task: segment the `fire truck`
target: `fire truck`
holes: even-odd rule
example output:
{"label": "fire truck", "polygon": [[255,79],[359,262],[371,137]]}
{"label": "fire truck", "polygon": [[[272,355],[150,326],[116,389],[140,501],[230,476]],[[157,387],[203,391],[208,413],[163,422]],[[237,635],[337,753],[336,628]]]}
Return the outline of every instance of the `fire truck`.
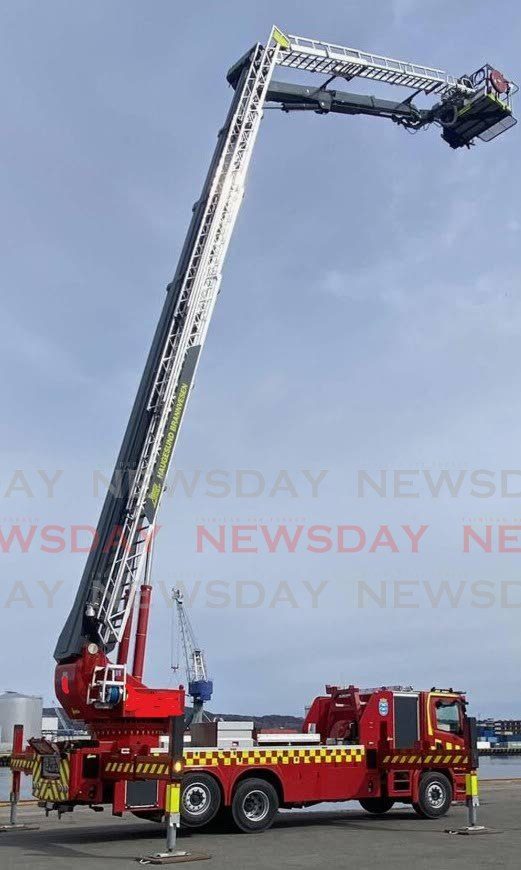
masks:
{"label": "fire truck", "polygon": [[[87,739],[59,741],[31,738],[26,745],[20,729],[16,731],[12,762],[15,795],[21,773],[32,775],[34,795],[46,810],[70,811],[79,804],[98,810],[108,805],[116,815],[129,811],[154,819],[164,814],[166,785],[177,779],[182,819],[186,826],[198,827],[228,809],[241,831],[261,830],[270,824],[278,808],[357,798],[369,812],[385,812],[396,801],[409,802],[422,816],[438,816],[463,794],[463,777],[475,764],[471,720],[467,717],[464,694],[449,691],[384,688],[368,690],[334,687],[313,701],[300,735],[265,735],[254,733],[224,743],[193,725],[188,743],[183,747],[184,690],[148,688],[143,679],[151,590],[151,545],[159,506],[221,282],[224,261],[243,196],[246,175],[266,104],[289,112],[311,111],[320,114],[368,115],[390,120],[410,131],[437,125],[445,142],[454,149],[493,139],[516,123],[511,108],[517,85],[487,63],[470,75],[452,76],[442,70],[287,33],[274,26],[266,43],[253,45],[232,67],[227,76],[233,95],[173,278],[170,283],[97,528],[96,542],[89,553],[77,594],[55,649],[55,692],[67,715],[86,724]],[[397,101],[333,89],[333,83],[362,79],[403,89]],[[274,80],[275,69],[293,69],[292,83]],[[165,753],[164,736],[171,733],[170,751]]]}
{"label": "fire truck", "polygon": [[[193,829],[205,826],[218,817],[231,816],[236,827],[243,832],[262,831],[271,825],[279,808],[306,807],[322,802],[356,800],[371,814],[384,814],[397,802],[410,804],[423,819],[444,816],[453,801],[465,800],[465,775],[477,767],[474,720],[466,714],[466,697],[452,690],[415,691],[410,687],[384,687],[361,691],[355,687],[327,686],[325,695],[314,698],[300,733],[258,733],[238,722],[217,722],[192,725],[187,734],[183,758],[181,824]],[[31,739],[29,748],[13,756],[12,769],[32,774],[34,794],[45,808],[66,812],[81,804],[98,810],[108,803],[117,816],[129,811],[142,818],[161,822],[164,813],[166,784],[169,776],[169,758],[162,739],[153,744],[145,733],[131,745],[114,735],[101,740],[53,743]]]}

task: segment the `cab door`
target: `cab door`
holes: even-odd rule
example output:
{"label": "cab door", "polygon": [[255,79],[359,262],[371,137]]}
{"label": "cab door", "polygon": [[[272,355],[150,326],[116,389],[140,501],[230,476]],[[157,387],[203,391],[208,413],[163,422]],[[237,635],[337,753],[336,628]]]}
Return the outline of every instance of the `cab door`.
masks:
{"label": "cab door", "polygon": [[431,748],[452,750],[464,747],[464,711],[461,697],[447,693],[433,693],[429,697],[429,730],[432,741]]}

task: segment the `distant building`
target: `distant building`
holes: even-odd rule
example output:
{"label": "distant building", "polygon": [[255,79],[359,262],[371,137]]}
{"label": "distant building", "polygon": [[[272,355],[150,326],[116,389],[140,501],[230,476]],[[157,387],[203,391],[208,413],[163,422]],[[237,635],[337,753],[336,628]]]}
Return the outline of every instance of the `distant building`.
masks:
{"label": "distant building", "polygon": [[495,731],[503,733],[507,733],[510,735],[517,735],[521,736],[521,720],[495,720],[494,723]]}
{"label": "distant building", "polygon": [[487,741],[492,747],[506,745],[516,745],[521,744],[521,720],[503,719],[487,719],[477,723],[478,740],[483,741]]}
{"label": "distant building", "polygon": [[42,722],[42,697],[25,695],[17,692],[7,691],[0,695],[0,744],[4,750],[11,751],[14,725],[19,724],[23,725],[25,738],[41,736]]}

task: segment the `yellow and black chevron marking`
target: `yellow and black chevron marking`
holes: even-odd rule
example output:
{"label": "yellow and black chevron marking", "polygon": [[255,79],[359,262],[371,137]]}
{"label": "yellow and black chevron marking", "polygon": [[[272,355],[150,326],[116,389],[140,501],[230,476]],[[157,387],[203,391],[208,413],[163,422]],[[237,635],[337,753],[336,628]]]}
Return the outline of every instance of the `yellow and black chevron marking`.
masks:
{"label": "yellow and black chevron marking", "polygon": [[406,764],[410,765],[435,764],[452,764],[456,765],[460,764],[464,765],[468,763],[468,758],[464,755],[455,755],[452,753],[448,755],[442,754],[422,754],[412,755],[404,754],[386,755],[383,760],[385,764]]}
{"label": "yellow and black chevron marking", "polygon": [[33,794],[35,798],[41,801],[51,801],[58,802],[67,800],[68,796],[70,771],[69,762],[67,758],[60,760],[59,771],[59,778],[55,779],[47,779],[42,777],[41,762],[41,757],[35,760],[33,772]]}
{"label": "yellow and black chevron marking", "polygon": [[12,758],[10,764],[11,769],[16,771],[20,771],[28,774],[33,772],[33,768],[35,763],[35,759],[31,758]]}
{"label": "yellow and black chevron marking", "polygon": [[169,773],[169,765],[164,763],[154,762],[138,762],[136,765],[136,774],[145,773],[151,775],[163,775]]}
{"label": "yellow and black chevron marking", "polygon": [[185,752],[184,763],[186,768],[194,767],[241,766],[308,764],[349,763],[361,763],[365,753],[364,747],[353,747],[331,746],[332,747],[296,748],[258,748],[246,750],[189,750]]}
{"label": "yellow and black chevron marking", "polygon": [[[169,771],[169,767],[168,763],[160,762],[139,762],[135,764],[135,775],[167,775]],[[134,763],[128,761],[122,762],[110,761],[104,766],[105,773],[112,774],[127,774],[134,772]]]}

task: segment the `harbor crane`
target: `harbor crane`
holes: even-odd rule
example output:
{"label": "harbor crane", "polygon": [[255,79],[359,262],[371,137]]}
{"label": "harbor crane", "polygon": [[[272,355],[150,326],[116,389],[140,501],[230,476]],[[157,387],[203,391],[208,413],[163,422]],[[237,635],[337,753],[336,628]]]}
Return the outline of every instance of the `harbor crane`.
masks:
{"label": "harbor crane", "polygon": [[[170,283],[99,520],[94,545],[89,553],[73,606],[56,644],[55,695],[70,718],[84,721],[91,737],[88,747],[72,743],[58,751],[44,741],[31,741],[29,752],[14,754],[13,765],[33,775],[33,794],[49,808],[71,809],[77,804],[111,804],[115,813],[159,806],[173,769],[153,756],[174,719],[183,722],[184,689],[150,688],[142,681],[151,589],[146,572],[157,513],[220,287],[225,258],[242,201],[246,178],[265,107],[272,104],[286,112],[314,111],[318,114],[364,115],[387,119],[413,132],[431,125],[440,129],[442,140],[454,149],[493,139],[516,124],[512,111],[517,85],[488,63],[472,73],[456,76],[439,69],[319,40],[287,34],[274,26],[265,42],[253,45],[229,71],[227,78],[233,90],[230,108],[221,128],[200,197],[196,201],[176,271]],[[338,724],[335,739],[347,741],[371,705],[367,719],[367,769],[360,764],[365,747],[344,753],[345,761],[361,772],[357,794],[386,794],[380,772],[386,764],[397,789],[408,787],[413,802],[418,798],[422,772],[394,771],[393,752],[381,753],[371,734],[391,741],[390,719],[383,734],[380,723],[403,703],[389,692],[364,694],[349,689],[350,721]],[[463,717],[461,698],[407,696],[402,706],[412,709],[409,725],[419,722],[418,704],[422,705],[427,731],[438,707],[442,715]],[[192,695],[200,705],[212,691],[198,646],[198,655],[190,660]],[[356,94],[335,88],[359,80],[385,85],[399,94],[397,99]],[[324,799],[314,777],[304,799],[296,786],[294,804]],[[316,700],[316,721],[310,722],[319,741],[320,724],[330,703]],[[320,745],[312,756],[305,747],[302,764],[321,763],[329,751]],[[133,668],[127,663],[133,611],[137,611]],[[290,70],[302,81],[276,81],[276,70]],[[335,793],[345,800],[345,783],[340,777]],[[190,788],[190,800],[201,800],[197,784]],[[323,725],[324,743],[330,736],[330,725]],[[228,798],[232,799],[234,786],[230,779]],[[117,647],[117,661],[110,656]]]}
{"label": "harbor crane", "polygon": [[179,638],[183,650],[188,686],[187,693],[192,701],[192,714],[189,722],[195,724],[203,722],[203,709],[204,703],[210,701],[213,693],[213,682],[208,678],[208,674],[205,653],[197,642],[194,631],[185,608],[183,591],[176,588],[173,592],[173,598],[176,607]]}

